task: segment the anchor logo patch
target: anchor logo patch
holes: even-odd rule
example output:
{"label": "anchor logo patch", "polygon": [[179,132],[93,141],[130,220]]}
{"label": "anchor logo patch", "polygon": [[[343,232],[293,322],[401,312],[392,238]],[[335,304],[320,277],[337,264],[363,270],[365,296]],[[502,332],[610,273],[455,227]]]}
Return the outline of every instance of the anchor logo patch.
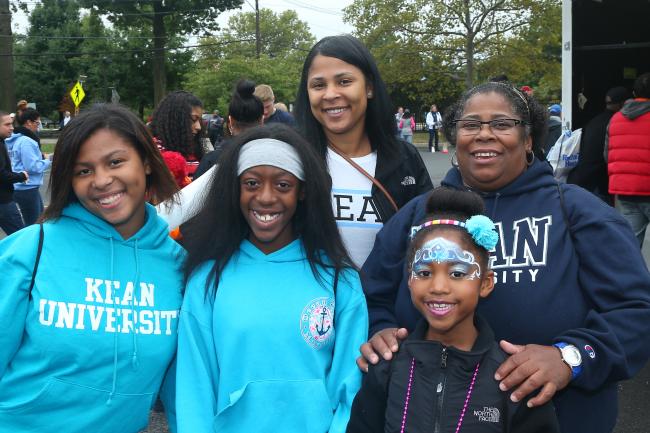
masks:
{"label": "anchor logo patch", "polygon": [[303,309],[300,321],[301,334],[306,343],[311,347],[318,350],[328,344],[334,335],[333,322],[335,306],[335,302],[332,298],[322,297],[311,300]]}

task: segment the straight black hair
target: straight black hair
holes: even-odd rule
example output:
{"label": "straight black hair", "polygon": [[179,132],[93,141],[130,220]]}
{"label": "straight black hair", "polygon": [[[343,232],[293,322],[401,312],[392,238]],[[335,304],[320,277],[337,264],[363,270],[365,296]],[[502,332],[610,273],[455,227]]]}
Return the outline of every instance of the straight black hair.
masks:
{"label": "straight black hair", "polygon": [[251,231],[240,209],[240,181],[237,171],[240,150],[243,145],[255,139],[270,138],[286,142],[295,148],[301,160],[306,179],[300,184],[305,198],[299,201],[292,221],[294,234],[302,240],[304,250],[315,278],[323,283],[322,270],[334,276],[335,286],[339,274],[345,268],[354,268],[341,239],[334,217],[330,199],[331,180],[323,161],[309,144],[293,129],[283,124],[271,124],[252,128],[234,137],[230,145],[221,157],[218,168],[206,193],[205,200],[199,212],[183,226],[184,245],[188,253],[185,265],[185,275],[186,281],[196,268],[206,261],[215,260],[205,284],[206,296],[215,296],[223,270]]}
{"label": "straight black hair", "polygon": [[308,88],[308,74],[315,57],[319,55],[336,58],[354,66],[361,70],[365,77],[367,85],[372,89],[373,97],[368,99],[365,121],[365,131],[369,138],[372,149],[389,156],[396,156],[398,143],[395,134],[395,122],[392,112],[392,104],[386,87],[381,77],[375,61],[369,50],[357,39],[349,35],[327,36],[314,45],[307,56],[303,66],[296,102],[295,116],[297,124],[308,142],[315,146],[323,159],[326,157],[328,144],[322,126],[313,115],[309,101]]}
{"label": "straight black hair", "polygon": [[255,82],[245,79],[238,81],[230,101],[228,114],[240,124],[244,126],[252,126],[258,124],[263,115],[264,111],[263,103],[258,97],[254,95],[255,87]]}

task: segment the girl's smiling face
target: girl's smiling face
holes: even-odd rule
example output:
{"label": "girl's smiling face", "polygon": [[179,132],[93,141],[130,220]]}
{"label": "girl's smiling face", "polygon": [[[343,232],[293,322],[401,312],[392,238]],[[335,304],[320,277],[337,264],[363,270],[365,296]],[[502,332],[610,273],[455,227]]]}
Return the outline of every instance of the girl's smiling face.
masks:
{"label": "girl's smiling face", "polygon": [[470,350],[476,336],[476,331],[473,323],[475,311],[479,298],[485,297],[492,291],[494,284],[493,272],[482,268],[477,260],[480,256],[476,246],[467,242],[458,230],[448,229],[438,229],[426,235],[414,255],[409,282],[412,302],[429,324],[426,339],[438,341],[447,346],[452,345],[463,350]]}
{"label": "girl's smiling face", "polygon": [[100,129],[91,135],[81,146],[75,162],[72,180],[72,188],[78,200],[87,210],[111,224],[127,240],[143,226],[145,218],[146,175],[152,173],[148,163],[143,161],[133,145],[109,129]]}
{"label": "girl's smiling face", "polygon": [[292,222],[298,203],[301,198],[301,182],[292,174],[275,166],[264,165],[252,167],[240,174],[240,205],[241,211],[250,228],[249,240],[267,255],[284,247],[294,240]]}
{"label": "girl's smiling face", "polygon": [[365,120],[370,88],[362,71],[355,66],[337,58],[320,55],[314,57],[307,76],[307,90],[312,113],[316,119],[322,125],[326,136],[356,132],[365,130]]}

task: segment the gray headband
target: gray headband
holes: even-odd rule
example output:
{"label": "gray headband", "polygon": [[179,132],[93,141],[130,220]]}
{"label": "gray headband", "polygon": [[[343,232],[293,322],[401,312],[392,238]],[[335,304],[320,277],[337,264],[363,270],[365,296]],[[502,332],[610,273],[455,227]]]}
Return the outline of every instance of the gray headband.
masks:
{"label": "gray headband", "polygon": [[266,165],[277,167],[292,174],[301,181],[305,181],[303,166],[300,158],[294,147],[287,143],[279,140],[268,138],[256,139],[248,142],[240,149],[238,161],[237,176],[252,167]]}

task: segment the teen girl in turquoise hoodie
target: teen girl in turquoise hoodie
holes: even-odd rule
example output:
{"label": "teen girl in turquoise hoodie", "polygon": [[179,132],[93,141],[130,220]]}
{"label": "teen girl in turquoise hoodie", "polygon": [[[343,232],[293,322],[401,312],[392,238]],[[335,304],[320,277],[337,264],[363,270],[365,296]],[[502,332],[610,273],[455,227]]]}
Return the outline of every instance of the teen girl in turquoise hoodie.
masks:
{"label": "teen girl in turquoise hoodie", "polygon": [[177,380],[177,411],[179,432],[195,433],[228,432],[336,433],[345,431],[353,399],[360,385],[360,373],[354,361],[367,333],[367,311],[357,272],[353,269],[337,230],[329,197],[331,182],[323,161],[299,135],[286,125],[275,124],[251,129],[237,137],[222,158],[202,209],[183,229],[188,255],[186,273],[189,277],[182,309],[179,336]]}
{"label": "teen girl in turquoise hoodie", "polygon": [[[62,133],[55,150],[51,179],[52,200],[43,217],[44,223],[23,229],[0,242],[0,268],[2,272],[2,294],[0,304],[0,432],[77,432],[136,433],[147,426],[149,410],[155,401],[165,377],[173,376],[172,365],[177,341],[176,330],[182,297],[181,248],[167,236],[167,227],[145,199],[162,200],[174,195],[176,186],[142,123],[124,107],[105,105],[92,108],[73,120]],[[173,395],[165,392],[162,400],[173,404]]]}

